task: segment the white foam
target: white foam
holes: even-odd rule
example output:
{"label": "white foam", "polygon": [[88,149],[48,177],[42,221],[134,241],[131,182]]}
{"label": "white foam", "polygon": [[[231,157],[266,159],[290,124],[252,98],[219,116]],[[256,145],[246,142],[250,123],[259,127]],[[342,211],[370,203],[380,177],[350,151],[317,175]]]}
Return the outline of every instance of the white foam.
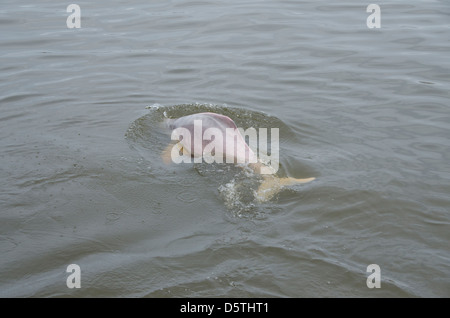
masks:
{"label": "white foam", "polygon": [[164,107],[164,106],[158,103],[154,103],[154,104],[146,106],[145,108],[148,109],[158,109],[162,107]]}

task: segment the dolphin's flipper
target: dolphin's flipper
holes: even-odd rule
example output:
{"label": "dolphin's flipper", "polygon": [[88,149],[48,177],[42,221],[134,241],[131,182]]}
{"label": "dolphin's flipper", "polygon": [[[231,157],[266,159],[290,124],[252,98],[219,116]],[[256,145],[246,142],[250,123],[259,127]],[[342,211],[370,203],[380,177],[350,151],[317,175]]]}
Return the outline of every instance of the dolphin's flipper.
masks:
{"label": "dolphin's flipper", "polygon": [[184,159],[188,158],[189,160],[191,156],[191,155],[189,151],[183,146],[179,142],[173,141],[165,148],[161,154],[161,157],[163,161],[166,165],[171,164],[173,161],[172,156],[172,152],[174,151],[178,151],[178,153],[182,153]]}
{"label": "dolphin's flipper", "polygon": [[279,178],[273,175],[265,175],[263,180],[255,194],[255,197],[258,202],[265,202],[269,200],[283,188],[283,187],[298,184],[310,182],[316,179],[314,177],[310,178],[300,179],[289,177],[283,178]]}
{"label": "dolphin's flipper", "polygon": [[165,148],[161,154],[161,157],[164,163],[167,165],[171,163],[172,163],[172,161],[171,152],[174,146],[175,146],[175,142],[170,142],[166,148]]}

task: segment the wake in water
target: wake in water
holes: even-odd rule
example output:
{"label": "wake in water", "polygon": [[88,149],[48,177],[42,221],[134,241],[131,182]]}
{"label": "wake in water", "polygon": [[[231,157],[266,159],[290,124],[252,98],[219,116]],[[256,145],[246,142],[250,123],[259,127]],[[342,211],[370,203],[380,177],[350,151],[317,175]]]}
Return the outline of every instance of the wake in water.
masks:
{"label": "wake in water", "polygon": [[[256,205],[270,200],[285,187],[314,180],[314,178],[299,179],[287,176],[278,177],[276,173],[279,165],[278,156],[273,157],[274,149],[278,150],[278,145],[274,146],[273,133],[270,141],[271,157],[267,156],[267,145],[261,150],[261,142],[264,138],[259,138],[259,150],[249,136],[241,134],[246,127],[249,132],[248,127],[275,127],[283,132],[290,130],[282,122],[273,117],[264,114],[243,110],[207,105],[193,104],[195,105],[180,105],[169,107],[158,105],[153,105],[149,114],[136,120],[127,132],[127,138],[142,147],[152,149],[152,157],[155,152],[162,153],[162,157],[166,164],[175,162],[179,163],[186,162],[193,163],[194,169],[203,176],[220,177],[218,189],[221,198],[229,209],[242,211],[247,209],[251,209]],[[229,166],[240,167],[237,171]],[[161,128],[164,122],[168,129]],[[166,136],[172,136],[172,143]],[[238,124],[243,129],[237,129]],[[151,144],[144,145],[144,141]],[[165,140],[166,146],[162,146]],[[244,141],[247,136],[248,142]]]}

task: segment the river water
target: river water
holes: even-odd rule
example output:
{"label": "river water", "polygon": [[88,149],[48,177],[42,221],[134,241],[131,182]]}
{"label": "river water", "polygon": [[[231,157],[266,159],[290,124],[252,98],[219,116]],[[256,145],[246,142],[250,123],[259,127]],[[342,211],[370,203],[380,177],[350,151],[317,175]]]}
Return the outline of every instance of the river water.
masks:
{"label": "river water", "polygon": [[[0,258],[0,297],[450,297],[450,102],[450,7],[448,1],[382,1],[379,28],[368,28],[366,4],[359,1],[282,1],[268,0],[142,1],[79,1],[81,28],[67,28],[67,4],[53,1],[3,1],[0,7]],[[203,110],[227,114],[243,127],[280,128],[280,174],[299,178],[316,177],[314,182],[285,188],[269,201],[260,203],[252,198],[254,176],[233,165],[185,164],[163,165],[159,154],[171,139],[159,126],[165,114],[173,118]],[[67,288],[73,273],[65,271],[71,263],[80,267],[81,288]],[[369,264],[378,264],[380,288],[368,288]]]}

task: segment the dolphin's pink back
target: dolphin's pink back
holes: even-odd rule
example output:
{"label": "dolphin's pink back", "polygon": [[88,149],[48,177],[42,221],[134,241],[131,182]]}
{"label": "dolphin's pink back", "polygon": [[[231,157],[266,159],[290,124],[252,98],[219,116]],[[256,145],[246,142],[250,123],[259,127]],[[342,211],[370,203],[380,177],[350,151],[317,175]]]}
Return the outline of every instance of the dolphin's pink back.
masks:
{"label": "dolphin's pink back", "polygon": [[[182,140],[181,143],[194,157],[202,156],[204,147],[212,141],[203,139],[204,132],[209,128],[216,128],[222,133],[223,139],[223,151],[224,159],[228,155],[233,154],[234,159],[238,161],[247,163],[252,162],[256,162],[256,156],[252,150],[248,146],[240,133],[234,138],[227,134],[227,128],[237,129],[237,127],[233,120],[224,115],[209,112],[199,113],[186,116],[176,119],[168,120],[167,125],[171,130],[182,127],[190,131],[191,136],[191,140]],[[194,121],[201,120],[202,126],[201,136],[198,136],[198,140],[202,140],[202,143],[194,143]],[[233,146],[237,147],[235,152]]]}

